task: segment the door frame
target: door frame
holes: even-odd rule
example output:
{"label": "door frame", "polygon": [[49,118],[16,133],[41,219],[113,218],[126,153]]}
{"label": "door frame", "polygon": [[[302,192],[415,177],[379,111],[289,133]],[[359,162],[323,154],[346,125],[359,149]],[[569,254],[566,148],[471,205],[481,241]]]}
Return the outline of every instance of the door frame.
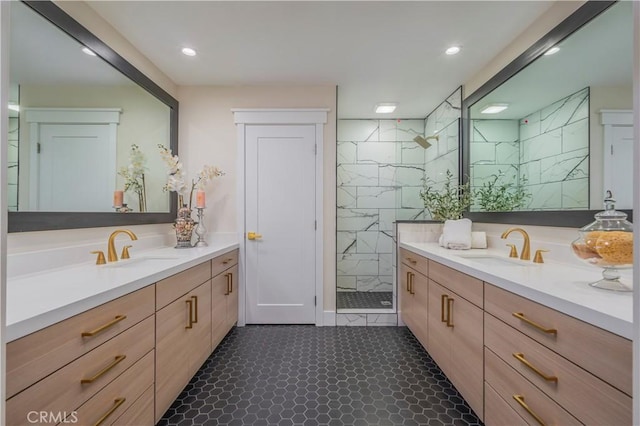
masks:
{"label": "door frame", "polygon": [[603,149],[602,153],[603,157],[603,194],[606,189],[611,187],[611,182],[612,166],[608,154],[610,152],[613,142],[613,133],[615,127],[629,127],[633,126],[633,110],[617,110],[605,109],[600,111],[601,119],[601,123],[604,129],[603,134]]}
{"label": "door frame", "polygon": [[324,308],[323,297],[324,289],[323,270],[324,266],[323,261],[323,162],[324,126],[327,122],[328,108],[275,108],[237,109],[232,110],[237,130],[237,214],[239,253],[239,275],[238,290],[239,302],[238,325],[243,327],[246,323],[246,288],[245,284],[246,256],[245,235],[246,231],[245,208],[246,187],[245,182],[245,133],[247,125],[315,125],[316,154],[315,173],[315,199],[316,207],[315,212],[317,223],[315,243],[315,294],[316,298],[315,315],[315,326],[323,326]]}
{"label": "door frame", "polygon": [[109,154],[106,160],[109,164],[113,164],[110,180],[114,191],[116,186],[117,152],[117,128],[122,110],[121,108],[50,108],[30,107],[25,109],[25,120],[29,127],[29,155],[30,159],[29,170],[29,209],[39,210],[39,182],[40,160],[38,153],[38,145],[40,141],[40,126],[47,124],[67,124],[71,125],[80,124],[109,125]]}

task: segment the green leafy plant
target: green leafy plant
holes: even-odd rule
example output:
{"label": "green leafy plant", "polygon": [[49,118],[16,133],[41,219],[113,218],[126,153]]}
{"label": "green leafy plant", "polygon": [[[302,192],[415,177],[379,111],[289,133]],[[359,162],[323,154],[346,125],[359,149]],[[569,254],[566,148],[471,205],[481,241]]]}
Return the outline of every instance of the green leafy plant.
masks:
{"label": "green leafy plant", "polygon": [[475,190],[475,195],[477,203],[482,210],[494,212],[511,211],[523,207],[526,201],[531,198],[531,194],[526,191],[525,187],[528,181],[526,176],[522,176],[518,183],[500,181],[504,175],[501,173],[497,175],[494,175],[480,187]]}
{"label": "green leafy plant", "polygon": [[453,182],[453,173],[447,169],[444,185],[441,190],[436,189],[436,185],[430,178],[423,178],[423,188],[419,194],[422,199],[425,207],[429,212],[434,220],[443,221],[449,219],[460,219],[464,211],[468,209],[471,203],[472,195],[469,182],[462,184],[457,184]]}

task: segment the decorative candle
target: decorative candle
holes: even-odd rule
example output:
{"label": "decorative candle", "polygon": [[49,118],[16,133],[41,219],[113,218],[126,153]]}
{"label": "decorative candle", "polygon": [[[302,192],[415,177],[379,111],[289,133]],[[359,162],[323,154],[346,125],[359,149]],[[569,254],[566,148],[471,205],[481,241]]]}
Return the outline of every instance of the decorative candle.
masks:
{"label": "decorative candle", "polygon": [[201,189],[199,189],[196,193],[196,208],[205,208],[205,191]]}
{"label": "decorative candle", "polygon": [[114,190],[113,203],[113,207],[120,207],[123,205],[123,201],[124,191],[120,190],[116,190],[115,192]]}

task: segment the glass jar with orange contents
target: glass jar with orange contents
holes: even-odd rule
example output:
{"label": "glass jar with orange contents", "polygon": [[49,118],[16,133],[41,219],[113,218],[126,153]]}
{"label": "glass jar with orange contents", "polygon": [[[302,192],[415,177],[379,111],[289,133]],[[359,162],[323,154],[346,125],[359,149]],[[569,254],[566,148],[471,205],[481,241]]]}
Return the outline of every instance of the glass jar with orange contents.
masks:
{"label": "glass jar with orange contents", "polygon": [[580,229],[580,237],[571,244],[572,249],[575,255],[587,264],[603,268],[602,279],[589,284],[594,287],[610,290],[621,291],[633,291],[632,284],[621,279],[620,269],[631,269],[633,265],[633,225],[628,221],[625,213],[615,210],[614,201],[609,190],[605,201],[605,211],[595,214],[595,221]]}

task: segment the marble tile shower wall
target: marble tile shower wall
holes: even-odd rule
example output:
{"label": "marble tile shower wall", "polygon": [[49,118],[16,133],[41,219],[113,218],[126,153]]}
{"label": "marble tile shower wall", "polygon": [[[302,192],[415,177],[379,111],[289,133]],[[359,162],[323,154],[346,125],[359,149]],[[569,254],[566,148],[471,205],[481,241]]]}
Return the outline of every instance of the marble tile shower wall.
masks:
{"label": "marble tile shower wall", "polygon": [[419,195],[425,164],[425,150],[412,140],[415,136],[424,134],[424,120],[340,120],[338,124],[337,173],[337,291],[392,291],[393,285],[392,255],[393,251],[393,222],[398,219],[423,219],[424,211]]}
{"label": "marble tile shower wall", "polygon": [[433,111],[425,120],[425,136],[437,134],[439,137],[439,141],[431,140],[432,146],[425,151],[425,176],[440,186],[444,181],[446,176],[446,171],[449,170],[453,173],[457,184],[459,157],[458,159],[459,137],[459,122],[461,115],[461,100],[462,88],[460,87],[448,98]]}
{"label": "marble tile shower wall", "polygon": [[8,189],[8,211],[17,211],[18,205],[18,146],[19,136],[18,132],[19,126],[19,118],[15,117],[10,117],[8,120],[9,135],[8,133],[8,150],[7,155],[8,171],[7,175]]}
{"label": "marble tile shower wall", "polygon": [[588,209],[589,174],[589,87],[578,92],[560,100],[520,120],[520,176],[525,175],[528,180],[527,189],[532,195],[526,210]]}
{"label": "marble tile shower wall", "polygon": [[523,210],[588,209],[589,143],[589,89],[587,88],[554,103],[519,120],[473,120],[471,124],[472,130],[470,145],[470,178],[473,187],[479,187],[495,176],[499,176],[501,182],[516,182],[526,176],[526,190],[531,196]]}

